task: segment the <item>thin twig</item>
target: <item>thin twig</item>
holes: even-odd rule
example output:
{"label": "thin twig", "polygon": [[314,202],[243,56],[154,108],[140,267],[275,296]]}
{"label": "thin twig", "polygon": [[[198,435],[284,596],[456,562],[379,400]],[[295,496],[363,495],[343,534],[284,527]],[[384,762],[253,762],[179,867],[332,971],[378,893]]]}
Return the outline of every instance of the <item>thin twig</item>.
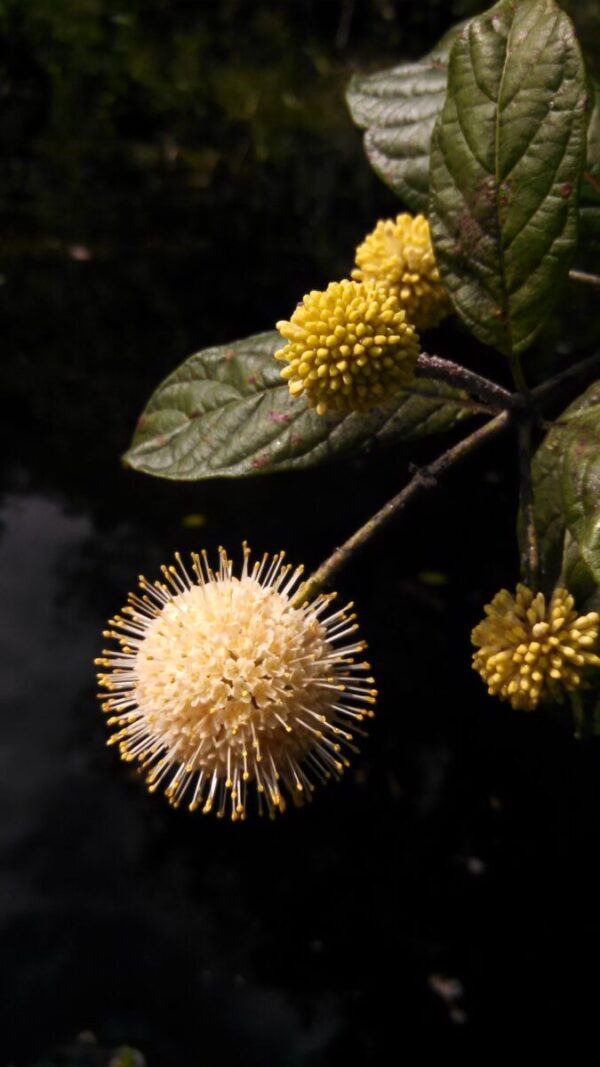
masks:
{"label": "thin twig", "polygon": [[524,541],[523,542],[521,563],[524,579],[529,588],[535,591],[538,583],[539,555],[535,519],[531,470],[531,451],[532,417],[525,417],[519,424],[518,444],[519,452],[520,482],[520,508],[522,517]]}
{"label": "thin twig", "polygon": [[327,583],[349,560],[354,553],[361,548],[392,518],[404,510],[409,503],[427,489],[437,484],[440,478],[447,470],[500,432],[508,425],[510,416],[507,412],[503,412],[479,428],[446,451],[429,465],[417,471],[407,485],[378,511],[343,544],[337,548],[303,584],[292,601],[298,605],[311,597]]}
{"label": "thin twig", "polygon": [[552,378],[546,381],[532,390],[532,394],[534,401],[545,400],[548,394],[554,393],[558,387],[570,379],[582,376],[589,370],[596,366],[600,369],[600,353],[597,353],[592,356],[568,368]]}
{"label": "thin twig", "polygon": [[509,410],[513,405],[514,395],[498,384],[452,361],[444,359],[438,356],[421,353],[418,358],[416,368],[416,377],[431,378],[437,380],[442,380],[451,385],[463,389],[471,396],[484,402],[497,410]]}
{"label": "thin twig", "polygon": [[576,270],[569,271],[569,280],[580,282],[592,286],[600,288],[600,277],[589,273]]}
{"label": "thin twig", "polygon": [[537,414],[533,406],[533,398],[524,376],[519,354],[511,353],[510,362],[514,382],[524,408],[518,427],[519,479],[519,505],[523,526],[523,539],[521,549],[521,570],[524,580],[530,589],[536,590],[538,581],[539,557],[535,519],[531,470],[532,450],[532,430]]}
{"label": "thin twig", "polygon": [[[389,521],[425,490],[436,484],[440,478],[449,468],[507,427],[513,418],[520,414],[517,408],[514,412],[504,411],[453,446],[426,467],[416,472],[411,481],[329,556],[299,589],[292,602],[299,605],[316,593],[348,562],[354,553],[360,549]],[[600,362],[600,353],[564,371],[531,391],[533,401],[543,401],[567,380],[581,375]],[[525,407],[523,425],[531,425],[531,415]],[[537,545],[533,553],[534,570],[537,570]]]}

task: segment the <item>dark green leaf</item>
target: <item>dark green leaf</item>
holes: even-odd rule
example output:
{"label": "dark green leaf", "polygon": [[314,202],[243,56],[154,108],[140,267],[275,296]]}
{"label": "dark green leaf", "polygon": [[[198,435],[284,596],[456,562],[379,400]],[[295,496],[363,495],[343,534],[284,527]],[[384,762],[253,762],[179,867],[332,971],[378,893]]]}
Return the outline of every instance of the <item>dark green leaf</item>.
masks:
{"label": "dark green leaf", "polygon": [[565,520],[560,487],[560,459],[562,452],[562,444],[558,424],[554,424],[549,431],[534,455],[532,465],[532,483],[536,528],[538,539],[542,580],[543,586],[549,590],[555,585],[562,568],[563,550],[565,534]]}
{"label": "dark green leaf", "polygon": [[438,266],[459,314],[477,338],[509,355],[527,349],[546,319],[568,271],[577,238],[577,196],[584,159],[586,120],[586,84],[583,62],[571,22],[552,0],[505,0],[471,22],[460,32],[451,51],[447,97],[432,138],[430,219]]}
{"label": "dark green leaf", "polygon": [[553,425],[535,455],[532,467],[535,512],[544,581],[549,587],[556,582],[560,574],[580,603],[586,602],[587,608],[600,583],[600,382],[596,382],[565,411]]}
{"label": "dark green leaf", "polygon": [[235,476],[309,467],[351,453],[375,437],[378,441],[414,440],[451,427],[471,412],[461,393],[437,381],[417,382],[414,393],[401,395],[395,406],[362,414],[319,416],[301,400],[292,400],[280,376],[281,366],[272,355],[283,343],[279,334],[270,331],[224,347],[212,347],[190,357],[156,389],[139,421],[130,450],[124,458],[127,465],[156,476],[181,480],[198,480],[220,476]]}
{"label": "dark green leaf", "polygon": [[593,79],[589,80],[589,114],[586,161],[582,177],[580,199],[580,232],[582,241],[586,244],[600,245],[600,83]]}
{"label": "dark green leaf", "polygon": [[563,454],[561,468],[561,486],[566,525],[577,544],[582,558],[592,573],[596,584],[600,584],[600,383],[597,382],[586,391],[575,413],[571,406],[568,427],[563,431]]}
{"label": "dark green leaf", "polygon": [[443,103],[447,80],[447,65],[450,48],[460,26],[456,26],[440,40],[432,52],[418,62],[401,64],[369,75],[354,75],[347,90],[347,101],[353,121],[365,131],[364,142],[366,154],[374,170],[414,213],[427,211],[429,179],[429,150],[433,126]]}

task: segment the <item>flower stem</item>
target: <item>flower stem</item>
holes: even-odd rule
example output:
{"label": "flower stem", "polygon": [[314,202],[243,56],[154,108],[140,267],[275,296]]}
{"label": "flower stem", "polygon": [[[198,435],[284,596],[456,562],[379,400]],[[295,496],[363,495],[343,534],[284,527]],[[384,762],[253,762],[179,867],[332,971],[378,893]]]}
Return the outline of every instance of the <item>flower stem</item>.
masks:
{"label": "flower stem", "polygon": [[524,580],[531,589],[537,590],[539,559],[539,554],[535,521],[531,472],[532,444],[532,431],[533,423],[537,416],[531,405],[532,397],[524,376],[519,355],[511,352],[510,363],[514,382],[525,408],[518,426],[519,474],[520,487],[519,494],[519,505],[523,526],[523,539],[521,557],[521,568]]}
{"label": "flower stem", "polygon": [[590,729],[589,717],[586,713],[583,698],[581,692],[576,691],[569,694],[575,736],[578,741],[590,736],[592,732]]}
{"label": "flower stem", "polygon": [[523,372],[519,355],[514,353],[509,357],[512,375],[516,389],[525,397],[529,397],[529,391]]}
{"label": "flower stem", "polygon": [[509,413],[503,412],[454,445],[430,464],[418,470],[406,486],[378,511],[346,541],[334,551],[302,585],[291,602],[297,607],[318,592],[350,559],[356,551],[364,547],[376,533],[396,515],[402,512],[410,502],[434,485],[447,470],[507,427],[509,423]]}
{"label": "flower stem", "polygon": [[518,440],[520,475],[520,507],[523,524],[523,539],[521,565],[525,582],[533,591],[537,591],[539,563],[539,554],[535,518],[531,472],[531,455],[532,417],[526,417],[519,424]]}
{"label": "flower stem", "polygon": [[417,359],[416,373],[417,377],[430,378],[444,381],[451,385],[464,389],[468,394],[498,410],[507,410],[513,406],[513,397],[511,393],[498,384],[452,361],[444,359],[438,356],[421,353]]}

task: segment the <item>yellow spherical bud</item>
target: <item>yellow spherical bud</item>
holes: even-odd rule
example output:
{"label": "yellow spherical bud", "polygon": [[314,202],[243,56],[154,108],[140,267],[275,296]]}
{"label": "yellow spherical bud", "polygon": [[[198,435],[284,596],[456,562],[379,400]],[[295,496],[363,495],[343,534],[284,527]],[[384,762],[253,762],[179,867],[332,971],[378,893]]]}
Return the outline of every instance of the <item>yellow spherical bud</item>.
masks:
{"label": "yellow spherical bud", "polygon": [[473,657],[473,665],[487,684],[489,693],[509,702],[514,709],[534,710],[540,702],[563,703],[566,693],[585,687],[585,668],[600,666],[600,658],[592,650],[598,640],[600,615],[594,611],[578,617],[572,595],[563,586],[555,589],[548,605],[542,593],[534,594],[526,585],[518,584],[515,595],[502,589],[485,608],[486,616],[472,631],[472,643],[478,648]]}
{"label": "yellow spherical bud", "polygon": [[259,814],[285,811],[285,792],[297,803],[310,799],[316,782],[340,776],[347,766],[362,724],[373,712],[376,694],[351,604],[331,611],[332,593],[296,603],[293,594],[303,570],[284,564],[284,552],[251,563],[246,545],[239,578],[224,550],[220,549],[218,570],[212,570],[205,553],[192,555],[190,568],[177,553],[176,564],[162,568],[165,581],[149,582],[140,577],[140,593],[131,595],[104,635],[117,643],[98,658],[102,705],[123,759],[141,767],[151,793],[162,786],[172,805],[244,819],[250,791],[255,793]]}
{"label": "yellow spherical bud", "polygon": [[408,321],[414,323],[417,330],[425,330],[437,325],[451,310],[451,303],[441,283],[438,269],[435,262],[428,221],[423,215],[412,216],[404,212],[394,219],[380,220],[356,251],[356,267],[351,276],[358,281],[373,281],[386,287],[397,296],[400,304],[406,311]]}
{"label": "yellow spherical bud", "polygon": [[394,294],[373,284],[345,280],[330,283],[325,291],[313,291],[306,295],[288,321],[277,322],[277,328],[288,343],[274,355],[289,364],[281,372],[293,397],[303,395],[320,416],[331,410],[346,412],[367,410],[384,403],[412,380],[420,346],[418,337]]}

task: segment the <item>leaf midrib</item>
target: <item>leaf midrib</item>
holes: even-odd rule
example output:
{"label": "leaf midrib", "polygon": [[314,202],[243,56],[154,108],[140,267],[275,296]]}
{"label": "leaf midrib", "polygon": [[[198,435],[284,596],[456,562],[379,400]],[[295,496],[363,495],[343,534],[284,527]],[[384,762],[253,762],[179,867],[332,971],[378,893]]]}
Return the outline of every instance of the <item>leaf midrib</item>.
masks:
{"label": "leaf midrib", "polygon": [[[509,50],[515,21],[514,12],[505,44],[503,65],[495,107],[494,172],[495,187],[494,192],[494,201],[499,247],[499,271],[503,304],[502,308],[509,352],[511,358],[514,351],[512,325],[510,315],[510,309],[504,258],[504,243],[500,215],[500,200],[499,196],[500,182],[499,160],[500,156],[500,107],[508,61]],[[495,31],[492,23],[492,30]]]}

